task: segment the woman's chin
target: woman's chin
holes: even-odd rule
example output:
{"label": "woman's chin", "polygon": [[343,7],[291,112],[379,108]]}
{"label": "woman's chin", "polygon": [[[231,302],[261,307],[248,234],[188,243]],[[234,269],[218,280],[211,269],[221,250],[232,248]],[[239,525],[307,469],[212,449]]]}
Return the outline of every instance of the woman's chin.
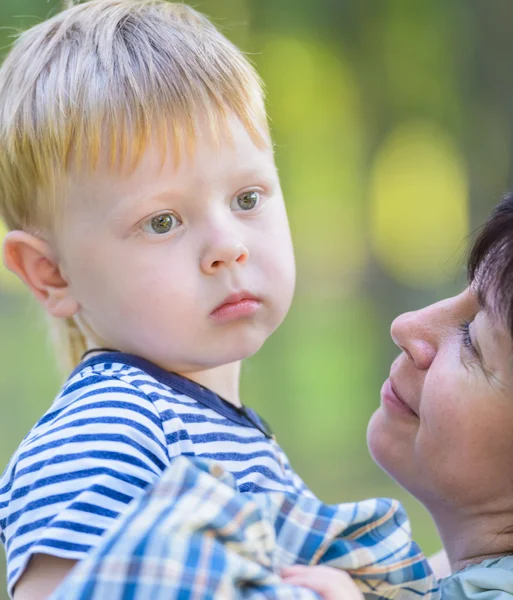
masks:
{"label": "woman's chin", "polygon": [[375,463],[402,487],[411,492],[411,487],[415,487],[410,474],[415,471],[415,466],[412,462],[414,455],[414,449],[411,443],[409,432],[403,432],[390,428],[381,408],[378,408],[372,416],[367,427],[367,443],[370,454]]}
{"label": "woman's chin", "polygon": [[383,426],[381,408],[378,408],[371,417],[367,429],[367,445],[371,456],[375,463],[383,469],[388,472],[383,463],[387,464],[386,457],[387,444],[386,440],[387,436],[386,431]]}

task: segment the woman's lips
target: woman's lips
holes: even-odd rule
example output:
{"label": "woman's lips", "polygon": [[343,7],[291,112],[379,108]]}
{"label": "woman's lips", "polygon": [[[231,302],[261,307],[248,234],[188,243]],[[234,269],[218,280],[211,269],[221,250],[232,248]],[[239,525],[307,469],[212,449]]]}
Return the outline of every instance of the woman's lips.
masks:
{"label": "woman's lips", "polygon": [[222,303],[211,312],[210,316],[215,320],[224,322],[234,320],[245,317],[252,316],[259,309],[261,302],[258,298],[247,292],[242,292],[240,293],[232,294],[225,299]]}
{"label": "woman's lips", "polygon": [[381,398],[384,405],[394,411],[404,414],[412,415],[418,418],[417,414],[396,392],[389,377],[384,383],[381,390]]}

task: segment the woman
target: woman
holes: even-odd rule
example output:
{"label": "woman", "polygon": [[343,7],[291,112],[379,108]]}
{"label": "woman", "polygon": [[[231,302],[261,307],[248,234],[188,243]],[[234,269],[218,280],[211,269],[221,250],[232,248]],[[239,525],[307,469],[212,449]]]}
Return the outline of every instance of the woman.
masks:
{"label": "woman", "polygon": [[[460,294],[418,311],[401,315],[392,323],[392,338],[401,350],[382,389],[381,402],[368,427],[368,445],[375,461],[429,510],[439,530],[452,573],[440,581],[442,599],[471,598],[484,594],[483,600],[489,600],[513,593],[513,477],[510,473],[513,456],[513,197],[509,194],[495,209],[473,246],[468,262],[469,286]],[[141,503],[107,539],[102,550],[81,563],[80,570],[57,591],[55,598],[104,598],[106,593],[113,599],[149,580],[144,598],[158,598],[150,590],[155,581],[163,582],[161,561],[152,571],[144,561],[149,542],[156,544],[149,532],[159,530],[153,518],[160,504],[153,497],[153,510]],[[237,547],[235,558],[251,559],[243,567],[232,564],[229,568],[255,583],[270,575],[258,571],[269,557],[259,556],[255,550],[267,535],[263,527],[252,540],[230,537],[251,530],[252,525],[234,521],[229,510],[217,528],[217,532],[229,527],[221,545],[223,552]],[[284,572],[286,582],[315,590],[325,598],[359,598],[359,591],[337,578],[337,586],[331,585],[340,574],[327,567],[295,567]],[[421,577],[424,587],[414,591],[404,580],[393,590],[394,575],[388,578],[385,592],[368,581],[367,596],[402,598],[421,595],[434,596],[437,590],[426,587],[427,578],[424,572]],[[228,563],[225,555],[209,554],[204,578],[215,578]],[[262,590],[262,598],[309,597],[280,595],[277,587]],[[132,543],[126,562],[119,559],[120,544]],[[178,569],[184,581],[188,579],[183,558],[169,568]],[[279,506],[284,513],[275,518],[276,540],[281,534],[280,519],[291,507]],[[343,567],[360,577],[364,567],[354,568],[353,557]],[[199,537],[198,553],[208,537],[205,529],[195,527]],[[375,577],[377,561],[371,556],[367,564]],[[280,551],[292,550],[295,539],[293,535]],[[165,488],[160,500],[161,506],[170,506]],[[350,530],[345,529],[342,543],[352,539]],[[218,485],[208,482],[211,492],[218,495]],[[351,558],[351,549],[339,549],[339,553]],[[361,560],[361,548],[356,548],[354,560]],[[296,554],[307,564],[314,563],[300,554]],[[261,546],[269,549],[272,536]],[[184,474],[188,477],[188,465],[183,464]],[[423,567],[419,560],[413,568]],[[175,506],[170,514],[177,516]]]}
{"label": "woman", "polygon": [[390,374],[382,389],[381,405],[372,417],[368,429],[368,444],[374,460],[401,485],[426,506],[437,526],[454,576],[442,581],[442,595],[446,597],[469,597],[487,591],[487,598],[504,593],[513,594],[513,479],[510,474],[513,454],[513,194],[503,199],[484,226],[471,251],[468,263],[469,287],[460,294],[418,311],[402,315],[393,322],[391,329],[392,338],[402,351],[391,367]]}

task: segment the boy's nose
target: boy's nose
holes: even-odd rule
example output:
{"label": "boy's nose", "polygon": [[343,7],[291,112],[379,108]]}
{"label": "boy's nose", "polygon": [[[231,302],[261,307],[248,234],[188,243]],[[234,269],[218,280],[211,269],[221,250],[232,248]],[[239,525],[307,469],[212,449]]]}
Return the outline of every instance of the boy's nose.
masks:
{"label": "boy's nose", "polygon": [[249,252],[243,243],[239,242],[227,242],[209,248],[204,254],[201,259],[201,268],[204,273],[208,275],[213,274],[224,268],[232,268],[237,265],[242,266],[246,263],[249,257]]}

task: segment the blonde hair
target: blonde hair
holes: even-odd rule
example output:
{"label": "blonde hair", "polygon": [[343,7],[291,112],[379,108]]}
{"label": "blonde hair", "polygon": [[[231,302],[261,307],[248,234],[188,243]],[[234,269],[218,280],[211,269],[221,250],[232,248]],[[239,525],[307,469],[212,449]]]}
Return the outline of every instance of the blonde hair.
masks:
{"label": "blonde hair", "polygon": [[[246,57],[204,17],[188,6],[159,0],[94,0],[73,6],[72,0],[65,0],[69,8],[21,34],[0,70],[0,214],[9,229],[20,229],[42,235],[51,230],[63,199],[67,172],[84,164],[93,169],[101,154],[108,156],[112,169],[128,164],[135,167],[151,136],[157,135],[165,150],[166,138],[171,134],[176,154],[193,150],[199,119],[205,119],[217,140],[230,114],[238,117],[258,146],[265,143],[262,134],[267,128],[261,81]],[[87,345],[84,332],[75,319],[55,320],[52,327],[61,362],[69,368],[77,364]]]}

